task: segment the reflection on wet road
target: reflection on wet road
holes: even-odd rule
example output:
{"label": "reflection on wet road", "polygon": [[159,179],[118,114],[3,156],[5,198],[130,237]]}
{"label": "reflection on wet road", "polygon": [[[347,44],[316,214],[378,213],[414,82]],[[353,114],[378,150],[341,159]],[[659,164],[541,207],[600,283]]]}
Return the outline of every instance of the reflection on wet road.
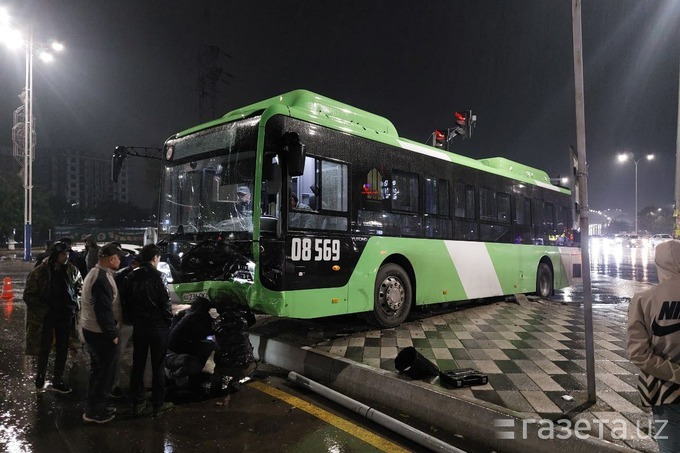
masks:
{"label": "reflection on wet road", "polygon": [[[594,244],[590,251],[592,301],[593,305],[628,303],[633,294],[648,288],[652,285],[658,283],[658,279],[653,250],[649,248],[628,248],[605,246]],[[574,285],[574,286],[557,291],[552,299],[568,302],[578,302],[583,301],[583,285]]]}
{"label": "reflection on wet road", "polygon": [[612,277],[644,283],[658,283],[657,271],[654,262],[654,252],[650,247],[634,248],[629,248],[617,246],[611,246],[596,242],[591,246],[590,253],[591,269],[594,274],[604,275]]}

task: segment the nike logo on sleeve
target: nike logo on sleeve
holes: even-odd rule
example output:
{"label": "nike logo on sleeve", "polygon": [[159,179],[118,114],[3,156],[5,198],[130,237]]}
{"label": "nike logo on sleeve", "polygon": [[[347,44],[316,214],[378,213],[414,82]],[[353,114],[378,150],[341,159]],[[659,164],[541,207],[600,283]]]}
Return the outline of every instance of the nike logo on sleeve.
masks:
{"label": "nike logo on sleeve", "polygon": [[652,325],[652,331],[654,335],[660,337],[672,334],[680,331],[680,322],[666,326],[662,326],[657,323],[656,319],[654,319]]}

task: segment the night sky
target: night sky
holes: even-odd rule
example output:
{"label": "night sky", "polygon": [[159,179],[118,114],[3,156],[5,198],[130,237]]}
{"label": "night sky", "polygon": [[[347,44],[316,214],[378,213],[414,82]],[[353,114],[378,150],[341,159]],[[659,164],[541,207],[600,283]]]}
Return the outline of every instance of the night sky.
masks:
{"label": "night sky", "polygon": [[[218,83],[219,93],[214,97],[215,117],[244,105],[301,87],[389,118],[402,136],[424,143],[434,129],[453,125],[454,110],[472,109],[478,117],[473,139],[452,141],[452,151],[475,158],[502,156],[546,170],[553,176],[568,174],[568,148],[576,143],[574,100],[571,0],[492,0],[406,1],[388,0],[328,2],[317,0],[184,1],[122,0],[103,2],[88,0],[0,0],[14,17],[32,17],[36,41],[61,40],[68,49],[49,67],[36,59],[34,74],[35,109],[38,138],[37,159],[42,147],[76,147],[109,156],[117,144],[160,147],[168,136],[200,122],[198,80],[203,66],[199,57],[206,44],[221,48],[216,63],[226,73]],[[634,164],[617,164],[615,157],[619,151],[632,151],[638,158],[649,152],[657,153],[657,161],[639,163],[639,208],[673,204],[680,51],[680,0],[584,0],[582,13],[585,69],[587,154],[589,166],[589,197],[591,209],[620,208],[634,210]],[[23,53],[0,48],[0,127],[0,146],[11,148],[12,114],[25,81]]]}

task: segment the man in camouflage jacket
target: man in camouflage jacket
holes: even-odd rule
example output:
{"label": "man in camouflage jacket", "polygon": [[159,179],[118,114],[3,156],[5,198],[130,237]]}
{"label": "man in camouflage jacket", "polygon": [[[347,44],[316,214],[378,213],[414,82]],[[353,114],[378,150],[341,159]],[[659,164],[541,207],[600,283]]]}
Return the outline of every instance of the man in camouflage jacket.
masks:
{"label": "man in camouflage jacket", "polygon": [[80,309],[79,295],[82,284],[82,278],[78,269],[68,261],[69,248],[65,243],[57,242],[51,246],[48,259],[34,269],[29,276],[23,297],[27,308],[26,335],[26,355],[38,355],[37,375],[35,381],[36,389],[41,390],[44,386],[49,356],[54,339],[56,344],[56,355],[51,389],[68,394],[72,389],[62,381],[65,368],[70,338],[75,329],[75,318]]}

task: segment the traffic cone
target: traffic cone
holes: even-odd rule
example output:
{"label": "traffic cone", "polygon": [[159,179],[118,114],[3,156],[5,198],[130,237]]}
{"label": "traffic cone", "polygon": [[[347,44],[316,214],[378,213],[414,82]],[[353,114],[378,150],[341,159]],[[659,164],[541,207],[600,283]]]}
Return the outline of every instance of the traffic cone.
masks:
{"label": "traffic cone", "polygon": [[8,276],[4,280],[2,291],[2,296],[1,294],[0,298],[4,300],[13,299],[14,297],[13,289],[12,285],[11,280]]}

